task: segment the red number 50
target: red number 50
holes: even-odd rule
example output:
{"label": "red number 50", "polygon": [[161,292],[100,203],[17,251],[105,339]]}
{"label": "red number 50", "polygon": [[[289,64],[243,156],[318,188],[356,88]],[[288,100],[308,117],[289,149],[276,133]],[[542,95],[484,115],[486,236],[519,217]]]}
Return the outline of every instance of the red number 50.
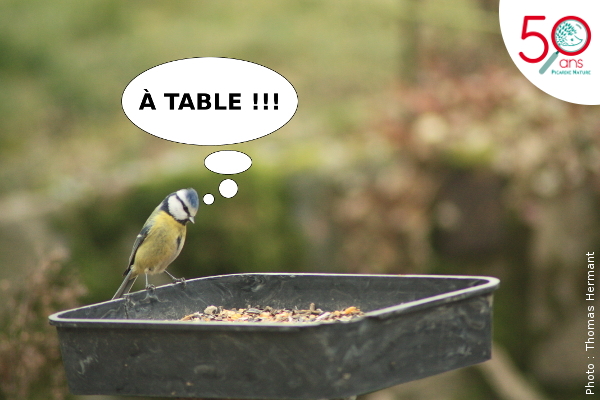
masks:
{"label": "red number 50", "polygon": [[548,53],[549,49],[549,45],[547,40],[541,33],[534,31],[527,32],[527,25],[530,20],[545,20],[545,16],[525,16],[523,22],[523,26],[521,38],[525,39],[529,37],[536,37],[543,41],[544,49],[540,56],[536,58],[530,58],[526,56],[523,52],[519,52],[519,56],[525,61],[529,63],[536,63],[541,61],[545,58]]}

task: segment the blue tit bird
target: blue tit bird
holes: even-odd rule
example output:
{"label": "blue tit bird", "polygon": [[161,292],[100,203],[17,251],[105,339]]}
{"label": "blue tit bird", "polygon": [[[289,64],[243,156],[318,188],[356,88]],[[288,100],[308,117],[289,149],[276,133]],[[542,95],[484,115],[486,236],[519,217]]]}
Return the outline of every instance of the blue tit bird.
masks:
{"label": "blue tit bird", "polygon": [[199,200],[197,192],[191,188],[179,190],[168,195],[156,208],[149,217],[135,240],[127,268],[124,273],[124,280],[113,297],[115,299],[122,297],[128,293],[139,275],[146,274],[146,289],[151,289],[155,287],[148,284],[148,275],[165,272],[176,282],[184,282],[183,278],[178,279],[165,270],[181,252],[186,236],[186,225],[190,220],[194,224],[194,219],[199,207]]}

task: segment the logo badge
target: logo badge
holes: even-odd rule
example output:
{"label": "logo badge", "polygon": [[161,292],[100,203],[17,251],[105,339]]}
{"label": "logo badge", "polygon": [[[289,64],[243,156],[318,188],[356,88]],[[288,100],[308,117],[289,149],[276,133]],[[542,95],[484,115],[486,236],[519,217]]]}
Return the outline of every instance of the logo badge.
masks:
{"label": "logo badge", "polygon": [[509,54],[520,71],[537,87],[547,93],[561,100],[578,104],[595,105],[600,104],[600,48],[597,44],[597,39],[592,40],[592,33],[596,26],[600,26],[600,16],[593,8],[593,2],[579,2],[572,4],[561,4],[544,1],[500,0],[500,22],[503,38]]}

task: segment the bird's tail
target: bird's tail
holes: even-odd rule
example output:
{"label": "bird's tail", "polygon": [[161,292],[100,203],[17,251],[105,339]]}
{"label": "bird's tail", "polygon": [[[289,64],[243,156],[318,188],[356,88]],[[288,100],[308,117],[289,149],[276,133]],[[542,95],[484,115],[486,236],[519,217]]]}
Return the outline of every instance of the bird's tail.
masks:
{"label": "bird's tail", "polygon": [[133,275],[133,270],[132,272],[131,268],[125,277],[122,283],[115,294],[112,299],[117,299],[122,297],[129,292],[134,283],[137,278],[137,275]]}

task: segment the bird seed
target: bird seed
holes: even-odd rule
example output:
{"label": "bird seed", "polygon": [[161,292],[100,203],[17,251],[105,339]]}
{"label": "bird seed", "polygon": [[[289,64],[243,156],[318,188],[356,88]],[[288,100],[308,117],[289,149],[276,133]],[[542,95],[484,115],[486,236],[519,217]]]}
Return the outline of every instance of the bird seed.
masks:
{"label": "bird seed", "polygon": [[235,309],[237,308],[228,309],[211,305],[205,308],[204,312],[197,312],[185,316],[179,321],[204,322],[238,322],[271,323],[299,323],[322,322],[346,322],[363,316],[364,312],[354,306],[348,307],[342,310],[328,311],[324,311],[316,307],[314,303],[311,303],[308,309],[299,310],[297,309],[279,309],[270,307],[248,306],[244,308]]}

